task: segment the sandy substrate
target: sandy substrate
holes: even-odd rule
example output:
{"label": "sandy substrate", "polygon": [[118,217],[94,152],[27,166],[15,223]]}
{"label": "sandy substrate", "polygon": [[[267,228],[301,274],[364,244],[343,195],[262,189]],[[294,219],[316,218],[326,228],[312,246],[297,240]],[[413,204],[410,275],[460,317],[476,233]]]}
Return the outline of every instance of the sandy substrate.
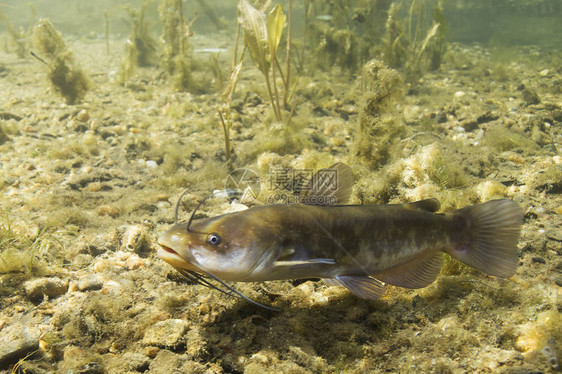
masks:
{"label": "sandy substrate", "polygon": [[[359,300],[343,288],[330,287],[319,281],[285,281],[235,285],[254,300],[280,308],[281,312],[268,311],[201,286],[188,284],[168,265],[155,256],[157,236],[173,223],[175,201],[189,187],[179,218],[184,220],[199,200],[214,189],[222,189],[227,175],[223,136],[216,112],[217,84],[204,53],[197,54],[196,79],[207,80],[204,91],[193,93],[175,93],[160,68],[140,69],[127,88],[114,83],[124,41],[112,42],[113,55],[106,56],[103,40],[77,40],[70,45],[94,86],[82,103],[70,106],[48,88],[43,64],[33,59],[21,60],[5,52],[0,53],[0,123],[4,137],[0,146],[1,239],[0,268],[0,368],[8,372],[16,363],[28,373],[68,372],[93,373],[225,373],[424,372],[447,373],[532,373],[555,372],[561,352],[562,240],[562,152],[562,53],[528,48],[492,51],[476,46],[452,46],[440,71],[424,75],[420,82],[405,88],[406,94],[394,114],[406,128],[403,138],[397,139],[388,161],[374,169],[354,156],[353,145],[363,94],[359,80],[336,70],[302,77],[288,146],[276,140],[278,133],[259,73],[248,59],[234,98],[232,139],[235,156],[233,167],[253,169],[264,182],[271,167],[320,169],[338,161],[348,163],[356,173],[353,203],[405,202],[433,196],[440,199],[444,211],[496,198],[511,198],[525,210],[517,274],[508,280],[496,279],[448,260],[436,282],[424,289],[410,290],[391,287],[380,301]],[[234,208],[229,202],[216,199],[202,206],[198,217],[218,215]],[[219,58],[225,73],[230,65],[227,54]],[[194,48],[210,46],[202,39]]]}

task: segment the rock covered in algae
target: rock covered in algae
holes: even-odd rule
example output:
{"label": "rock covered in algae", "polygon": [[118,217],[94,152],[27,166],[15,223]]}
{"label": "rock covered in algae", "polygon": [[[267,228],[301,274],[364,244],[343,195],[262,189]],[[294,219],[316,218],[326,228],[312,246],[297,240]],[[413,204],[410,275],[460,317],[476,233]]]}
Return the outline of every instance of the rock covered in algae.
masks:
{"label": "rock covered in algae", "polygon": [[71,51],[68,50],[60,34],[47,19],[40,19],[38,24],[34,27],[32,38],[34,46],[45,59],[48,67],[48,78],[56,92],[65,98],[68,104],[73,104],[82,100],[87,92],[91,87],[91,83],[85,74],[78,66]]}
{"label": "rock covered in algae", "polygon": [[30,299],[35,300],[39,299],[43,297],[47,297],[51,298],[54,297],[59,296],[67,292],[68,288],[68,282],[61,279],[57,277],[51,278],[43,278],[31,280],[24,284],[24,288],[26,293]]}
{"label": "rock covered in algae", "polygon": [[39,331],[22,325],[16,324],[3,329],[0,341],[0,367],[6,364],[15,362],[37,349],[39,345]]}

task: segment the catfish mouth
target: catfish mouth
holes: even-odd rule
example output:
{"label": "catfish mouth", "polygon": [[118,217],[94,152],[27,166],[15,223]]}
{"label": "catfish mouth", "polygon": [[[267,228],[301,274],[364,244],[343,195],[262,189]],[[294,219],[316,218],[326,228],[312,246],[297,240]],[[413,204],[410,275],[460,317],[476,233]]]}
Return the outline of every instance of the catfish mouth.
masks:
{"label": "catfish mouth", "polygon": [[165,251],[166,252],[176,255],[178,255],[178,253],[174,250],[171,248],[164,245],[160,244],[161,249]]}
{"label": "catfish mouth", "polygon": [[185,259],[176,251],[170,247],[159,243],[160,248],[158,248],[157,252],[157,256],[172,266],[177,269],[182,269],[195,270],[199,268]]}

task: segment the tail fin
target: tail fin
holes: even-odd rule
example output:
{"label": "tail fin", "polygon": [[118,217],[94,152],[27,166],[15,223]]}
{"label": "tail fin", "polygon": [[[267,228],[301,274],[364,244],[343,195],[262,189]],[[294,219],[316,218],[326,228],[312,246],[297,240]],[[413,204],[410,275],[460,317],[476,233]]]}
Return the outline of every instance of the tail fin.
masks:
{"label": "tail fin", "polygon": [[463,239],[448,253],[455,258],[464,263],[488,274],[508,278],[515,273],[518,259],[517,246],[523,219],[523,212],[517,203],[510,200],[503,199],[490,201],[482,204],[457,210],[453,214],[464,222],[463,233]]}

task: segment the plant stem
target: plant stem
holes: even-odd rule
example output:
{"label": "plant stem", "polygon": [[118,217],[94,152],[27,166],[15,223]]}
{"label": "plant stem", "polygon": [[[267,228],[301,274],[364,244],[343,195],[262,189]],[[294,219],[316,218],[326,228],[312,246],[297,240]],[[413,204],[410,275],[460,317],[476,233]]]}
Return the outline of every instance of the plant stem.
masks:
{"label": "plant stem", "polygon": [[275,74],[275,70],[276,69],[272,68],[272,76],[273,86],[273,90],[275,97],[277,113],[276,112],[278,120],[281,121],[282,117],[281,119],[280,105],[278,89],[277,87]]}
{"label": "plant stem", "polygon": [[268,92],[268,93],[272,107],[278,121],[281,121],[281,116],[276,107],[274,98],[272,92],[271,85],[268,72],[265,72],[264,75]]}
{"label": "plant stem", "polygon": [[292,1],[290,0],[288,2],[288,20],[287,41],[287,45],[286,68],[286,72],[285,79],[283,79],[284,85],[284,91],[283,102],[285,107],[289,106],[288,105],[288,98],[290,79],[290,63],[291,41],[291,31],[292,9]]}
{"label": "plant stem", "polygon": [[227,164],[230,161],[231,155],[229,131],[230,126],[227,125],[225,121],[221,110],[220,107],[217,107],[218,112],[224,132],[225,142],[225,155]]}
{"label": "plant stem", "polygon": [[[232,70],[234,70],[234,69],[238,63],[237,59],[238,43],[239,45],[240,29],[241,25],[239,22],[237,23],[235,41],[234,46],[234,50],[232,64]],[[244,45],[244,49],[245,51],[245,47]]]}

